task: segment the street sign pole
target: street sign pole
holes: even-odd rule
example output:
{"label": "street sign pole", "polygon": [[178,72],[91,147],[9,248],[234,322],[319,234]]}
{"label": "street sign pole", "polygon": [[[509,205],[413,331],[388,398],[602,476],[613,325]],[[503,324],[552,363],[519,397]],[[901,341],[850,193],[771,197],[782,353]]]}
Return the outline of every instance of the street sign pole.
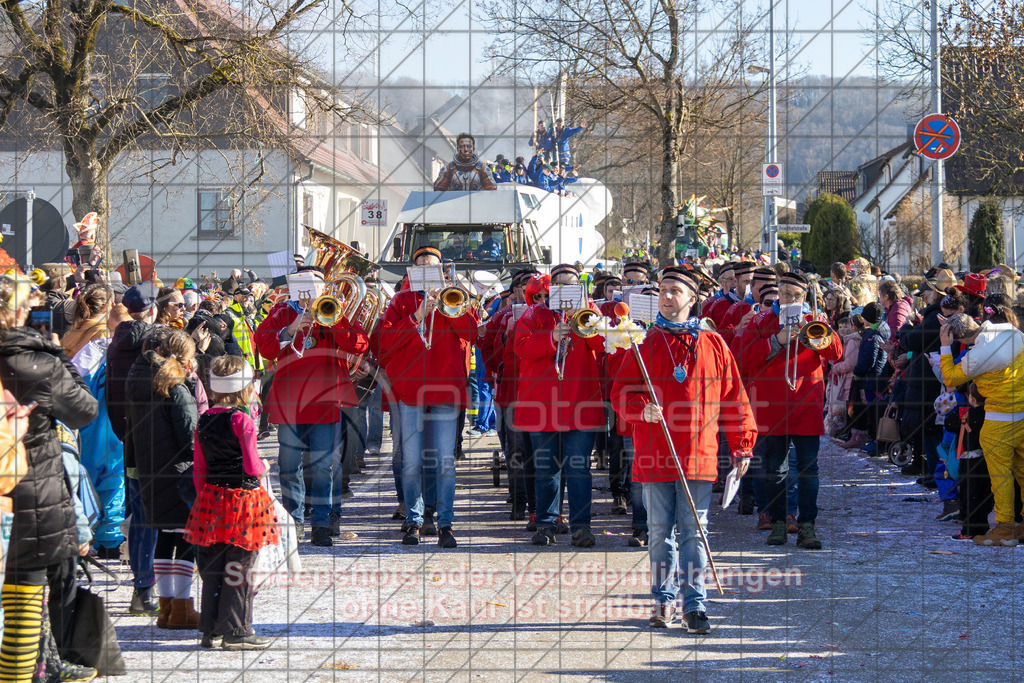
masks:
{"label": "street sign pole", "polygon": [[26,271],[34,265],[33,260],[33,246],[34,236],[33,215],[34,213],[33,206],[36,195],[33,188],[29,188],[26,194],[26,229],[25,233],[26,245]]}
{"label": "street sign pole", "polygon": [[[932,170],[933,174],[931,191],[932,224],[931,257],[933,266],[937,266],[943,259],[944,241],[942,201],[943,191],[943,162],[940,158],[933,162]],[[933,105],[932,112],[942,113],[940,49],[938,29],[938,2],[932,1],[931,6],[932,74]]]}

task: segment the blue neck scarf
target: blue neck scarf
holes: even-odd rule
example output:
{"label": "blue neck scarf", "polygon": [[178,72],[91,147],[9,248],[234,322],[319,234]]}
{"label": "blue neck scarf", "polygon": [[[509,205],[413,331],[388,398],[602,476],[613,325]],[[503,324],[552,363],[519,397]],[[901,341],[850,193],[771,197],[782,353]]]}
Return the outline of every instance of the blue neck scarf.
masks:
{"label": "blue neck scarf", "polygon": [[687,332],[696,337],[701,331],[701,318],[694,316],[689,317],[685,322],[679,323],[669,321],[659,313],[658,314],[655,321],[655,325],[659,327],[675,331],[680,331]]}

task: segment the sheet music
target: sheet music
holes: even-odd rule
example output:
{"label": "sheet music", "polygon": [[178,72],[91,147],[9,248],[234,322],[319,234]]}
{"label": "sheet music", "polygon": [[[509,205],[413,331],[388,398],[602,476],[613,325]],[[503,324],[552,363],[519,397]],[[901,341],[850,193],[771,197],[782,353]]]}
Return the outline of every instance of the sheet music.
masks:
{"label": "sheet music", "polygon": [[630,310],[630,318],[634,320],[643,322],[647,324],[653,324],[658,313],[658,296],[646,294],[639,294],[635,293],[630,295],[628,303]]}
{"label": "sheet music", "polygon": [[580,310],[587,307],[587,303],[583,285],[550,285],[549,306],[550,310]]}
{"label": "sheet music", "polygon": [[287,275],[296,269],[295,261],[292,252],[286,250],[267,254],[267,260],[269,265],[272,279]]}
{"label": "sheet music", "polygon": [[324,293],[325,285],[319,274],[309,271],[304,272],[287,274],[287,281],[290,300],[298,302],[305,296],[315,299]]}
{"label": "sheet music", "polygon": [[512,304],[512,319],[517,322],[522,316],[529,307],[526,303],[520,304],[516,304]]}
{"label": "sheet music", "polygon": [[429,292],[432,290],[439,290],[447,287],[444,277],[442,267],[439,263],[434,265],[410,266],[407,269],[407,273],[411,291],[418,291]]}

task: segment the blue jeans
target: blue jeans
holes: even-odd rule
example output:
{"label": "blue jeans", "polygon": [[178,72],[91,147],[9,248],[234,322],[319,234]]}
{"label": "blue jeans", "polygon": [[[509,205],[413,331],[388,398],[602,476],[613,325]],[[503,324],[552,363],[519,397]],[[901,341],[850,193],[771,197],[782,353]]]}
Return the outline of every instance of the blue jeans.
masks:
{"label": "blue jeans", "polygon": [[794,435],[765,436],[767,446],[766,459],[766,490],[768,494],[768,506],[773,522],[785,521],[788,510],[788,496],[789,452],[791,443],[795,446],[798,481],[798,524],[815,522],[817,515],[817,498],[819,485],[818,472],[818,454],[820,438],[816,436]]}
{"label": "blue jeans", "polygon": [[[407,522],[419,526],[423,524],[424,502],[433,503],[438,515],[437,526],[443,528],[452,526],[455,489],[455,447],[459,408],[453,405],[412,406],[399,402],[402,443],[402,484]],[[433,497],[430,488],[434,488]]]}
{"label": "blue jeans", "polygon": [[530,432],[530,440],[534,454],[536,500],[538,532],[541,528],[554,529],[558,518],[561,480],[564,475],[566,481],[569,505],[569,527],[573,531],[590,526],[592,495],[591,456],[597,432],[589,431],[571,430],[563,432]]}
{"label": "blue jeans", "polygon": [[378,383],[371,395],[365,408],[367,423],[367,449],[371,451],[375,450],[379,453],[382,447],[383,439],[383,416],[382,403],[383,385]]}
{"label": "blue jeans", "polygon": [[392,450],[392,471],[397,497],[399,503],[404,503],[404,496],[402,484],[402,465],[403,461],[402,454],[401,424],[397,407],[397,405],[392,404],[389,410],[390,420],[390,429],[393,443]]}
{"label": "blue jeans", "polygon": [[138,480],[126,477],[125,481],[129,502],[129,512],[131,516],[128,545],[130,567],[133,574],[133,588],[145,588],[153,586],[155,582],[153,563],[158,530],[146,526],[144,508],[141,498],[140,488]]}
{"label": "blue jeans", "polygon": [[477,391],[478,397],[477,406],[478,412],[476,416],[475,426],[480,431],[487,431],[494,430],[496,425],[496,413],[493,399],[492,386],[484,379],[480,377],[477,381]]}
{"label": "blue jeans", "polygon": [[338,423],[297,425],[280,424],[278,428],[280,480],[283,507],[299,523],[304,522],[304,505],[306,494],[306,487],[303,477],[303,457],[308,451],[311,480],[310,500],[312,509],[312,527],[328,527],[331,508],[333,461],[339,427]]}
{"label": "blue jeans", "polygon": [[[647,511],[643,499],[643,488],[641,484],[630,477],[630,492],[632,512],[632,530],[637,531],[644,531],[648,530],[647,518]],[[622,437],[625,462],[625,468],[631,475],[634,453],[634,446],[632,437]]]}
{"label": "blue jeans", "polygon": [[[707,594],[704,574],[708,561],[693,515],[686,500],[682,482],[643,483],[643,500],[647,511],[649,556],[652,576],[652,595],[657,604],[674,604],[680,587],[684,585],[684,614],[706,611]],[[707,513],[711,498],[713,482],[703,481],[687,481],[702,527],[707,530]]]}

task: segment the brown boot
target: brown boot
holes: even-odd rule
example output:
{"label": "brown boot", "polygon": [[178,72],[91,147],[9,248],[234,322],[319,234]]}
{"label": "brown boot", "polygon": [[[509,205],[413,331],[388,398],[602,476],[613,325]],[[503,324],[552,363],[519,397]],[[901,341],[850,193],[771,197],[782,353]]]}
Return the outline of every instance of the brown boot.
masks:
{"label": "brown boot", "polygon": [[159,597],[159,607],[156,624],[158,628],[167,629],[169,620],[172,607],[172,598]]}
{"label": "brown boot", "polygon": [[1018,545],[1018,540],[1015,529],[1014,524],[1009,522],[999,522],[994,529],[990,530],[987,534],[979,536],[975,536],[973,540],[976,544],[986,546],[997,546],[1012,547]]}
{"label": "brown boot", "polygon": [[185,599],[173,599],[171,604],[170,615],[167,628],[173,630],[185,630],[198,629],[200,624],[200,614],[194,610],[194,605],[192,597]]}

